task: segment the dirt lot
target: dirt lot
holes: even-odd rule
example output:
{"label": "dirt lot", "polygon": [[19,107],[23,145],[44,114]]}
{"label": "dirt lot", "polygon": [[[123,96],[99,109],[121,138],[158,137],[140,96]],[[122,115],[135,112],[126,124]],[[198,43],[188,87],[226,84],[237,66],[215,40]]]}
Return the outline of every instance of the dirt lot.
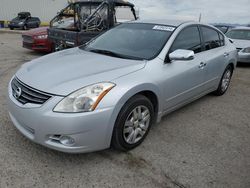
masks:
{"label": "dirt lot", "polygon": [[31,142],[21,135],[13,126],[8,116],[6,101],[7,84],[14,73],[23,63],[43,55],[26,50],[21,47],[21,37],[17,34],[6,34],[0,33],[0,40],[0,156],[0,187],[119,187],[139,187],[200,188],[213,187],[220,188],[250,188],[250,66],[242,66],[237,69],[234,75],[232,84],[227,94],[221,97],[209,95],[165,117],[161,123],[154,126],[144,143],[139,148],[127,153],[122,153],[111,150],[88,154],[70,155],[50,150]]}

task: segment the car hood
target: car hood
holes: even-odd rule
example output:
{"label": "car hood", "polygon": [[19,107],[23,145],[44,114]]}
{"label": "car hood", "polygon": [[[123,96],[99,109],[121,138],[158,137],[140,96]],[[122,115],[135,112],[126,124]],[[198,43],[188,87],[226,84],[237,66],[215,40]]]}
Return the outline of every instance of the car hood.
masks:
{"label": "car hood", "polygon": [[245,48],[250,47],[250,40],[246,40],[232,39],[234,42],[234,46],[235,44],[236,48]]}
{"label": "car hood", "polygon": [[136,71],[145,67],[146,61],[129,60],[111,57],[90,52],[85,51],[78,48],[74,48],[72,49],[66,50],[41,57],[23,65],[16,74],[16,77],[21,81],[29,86],[38,90],[57,95],[65,96],[79,89],[89,85],[101,82],[110,82],[117,78]]}
{"label": "car hood", "polygon": [[46,35],[47,33],[48,27],[38,27],[40,28],[32,29],[30,30],[25,32],[24,35],[31,35],[29,36],[38,35]]}
{"label": "car hood", "polygon": [[26,19],[21,19],[17,17],[17,18],[12,19],[11,22],[14,23],[24,22],[25,20]]}

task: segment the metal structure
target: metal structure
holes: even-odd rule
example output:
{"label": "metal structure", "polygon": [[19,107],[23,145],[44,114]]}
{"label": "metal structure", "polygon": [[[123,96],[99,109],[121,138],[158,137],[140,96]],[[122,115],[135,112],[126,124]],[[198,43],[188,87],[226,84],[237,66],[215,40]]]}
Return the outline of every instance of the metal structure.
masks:
{"label": "metal structure", "polygon": [[[67,48],[81,45],[89,41],[101,33],[124,21],[136,20],[137,18],[136,12],[133,4],[123,0],[81,0],[70,4],[59,13],[56,17],[52,19],[48,33],[49,39],[54,43],[55,51],[61,50]],[[122,15],[124,16],[131,15],[125,19],[120,20],[118,16],[118,10],[124,10],[127,8],[128,12]]]}

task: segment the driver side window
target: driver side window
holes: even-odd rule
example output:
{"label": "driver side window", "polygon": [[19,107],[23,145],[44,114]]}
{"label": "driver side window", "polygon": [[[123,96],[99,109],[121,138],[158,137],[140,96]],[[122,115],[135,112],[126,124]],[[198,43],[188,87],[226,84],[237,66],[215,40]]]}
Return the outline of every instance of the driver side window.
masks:
{"label": "driver side window", "polygon": [[198,53],[202,51],[202,47],[201,42],[200,33],[197,26],[193,26],[185,28],[181,31],[175,40],[171,48],[170,49],[169,53],[171,53],[176,50],[178,49],[191,50],[195,52],[193,53]]}

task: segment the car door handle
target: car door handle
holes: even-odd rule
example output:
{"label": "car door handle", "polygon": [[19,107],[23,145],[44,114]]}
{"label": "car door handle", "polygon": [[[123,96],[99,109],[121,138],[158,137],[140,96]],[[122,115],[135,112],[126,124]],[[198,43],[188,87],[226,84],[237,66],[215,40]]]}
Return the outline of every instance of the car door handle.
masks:
{"label": "car door handle", "polygon": [[203,62],[201,62],[199,66],[200,69],[203,69],[207,64]]}
{"label": "car door handle", "polygon": [[226,52],[222,55],[224,55],[224,57],[228,57],[229,55],[230,54]]}

